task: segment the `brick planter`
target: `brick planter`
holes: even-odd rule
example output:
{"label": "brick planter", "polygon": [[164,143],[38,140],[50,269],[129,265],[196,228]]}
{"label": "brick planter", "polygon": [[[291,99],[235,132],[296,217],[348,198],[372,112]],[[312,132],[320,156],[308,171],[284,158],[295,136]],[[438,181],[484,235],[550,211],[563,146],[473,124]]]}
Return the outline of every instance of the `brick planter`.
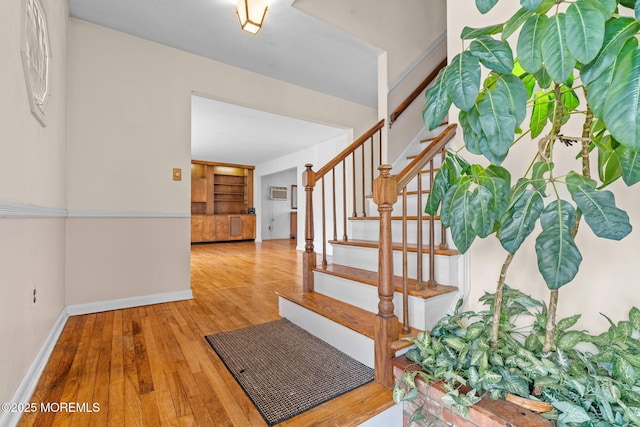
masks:
{"label": "brick planter", "polygon": [[[487,397],[468,409],[468,418],[464,417],[449,405],[441,401],[445,392],[440,383],[427,384],[420,377],[416,377],[416,383],[418,387],[418,397],[413,401],[403,403],[403,425],[407,427],[421,426],[438,427],[551,427],[556,424],[533,412],[507,401],[491,399]],[[397,380],[401,377],[406,367],[413,365],[404,355],[393,359],[394,371]],[[423,408],[423,412],[426,418],[418,422],[409,422],[410,418],[421,405]]]}

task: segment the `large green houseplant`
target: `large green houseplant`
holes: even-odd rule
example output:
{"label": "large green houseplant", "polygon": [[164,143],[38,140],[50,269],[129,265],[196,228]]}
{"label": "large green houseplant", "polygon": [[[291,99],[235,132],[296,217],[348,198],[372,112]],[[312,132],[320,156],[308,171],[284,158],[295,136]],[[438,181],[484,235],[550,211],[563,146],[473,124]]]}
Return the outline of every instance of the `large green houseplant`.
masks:
{"label": "large green houseplant", "polygon": [[[596,346],[589,351],[602,353],[619,336],[634,340],[634,328],[612,324],[611,338],[596,338],[579,331],[570,331],[578,316],[556,322],[559,290],[573,280],[583,259],[574,239],[583,219],[592,232],[600,238],[619,240],[632,231],[627,214],[615,205],[614,193],[604,187],[620,179],[630,186],[640,181],[640,49],[638,45],[640,0],[520,0],[520,9],[507,21],[483,28],[464,28],[461,35],[464,48],[440,73],[433,86],[427,90],[424,121],[431,130],[439,125],[455,104],[467,152],[486,158],[483,164],[471,164],[459,153],[450,152],[435,178],[425,210],[430,214],[439,213],[443,224],[450,229],[454,243],[461,252],[466,252],[477,237],[497,236],[506,253],[495,294],[484,296],[490,311],[470,314],[454,313],[455,323],[465,325],[453,335],[459,338],[467,335],[469,324],[477,323],[473,333],[487,341],[479,360],[510,350],[530,353],[537,360],[548,360],[550,353],[571,349],[582,340]],[[505,286],[510,262],[526,238],[534,238],[538,268],[549,290],[548,304],[541,303]],[[616,382],[623,375],[631,393],[639,385],[640,371],[626,362],[637,357],[640,346],[623,344],[625,357],[616,354],[604,360]],[[413,353],[414,358],[433,357],[448,351],[463,351],[459,365],[469,358],[472,342],[438,341],[438,352],[432,354],[431,340],[423,335],[416,343],[423,354]],[[522,170],[508,169],[502,165],[514,145],[527,145],[530,161]],[[534,319],[527,335],[513,338],[513,316],[525,314]],[[623,400],[619,415],[627,420],[639,416],[640,409],[640,393],[638,405]],[[616,416],[603,408],[604,416],[590,425],[615,425]],[[553,160],[570,150],[576,164],[568,168]],[[475,0],[479,12],[488,13],[499,0]],[[543,398],[544,381],[533,381],[531,395]],[[437,326],[434,335],[445,334],[451,315]],[[490,382],[474,382],[483,390],[492,390]],[[566,415],[560,422],[571,426],[574,419]],[[462,379],[449,368],[446,375]]]}

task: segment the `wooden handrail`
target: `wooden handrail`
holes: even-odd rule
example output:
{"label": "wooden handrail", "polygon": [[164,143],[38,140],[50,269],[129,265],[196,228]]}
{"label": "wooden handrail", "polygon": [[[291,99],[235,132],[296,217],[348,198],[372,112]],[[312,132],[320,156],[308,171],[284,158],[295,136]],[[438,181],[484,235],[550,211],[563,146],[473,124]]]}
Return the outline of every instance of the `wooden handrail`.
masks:
{"label": "wooden handrail", "polygon": [[455,135],[456,124],[451,124],[431,142],[429,146],[418,155],[398,174],[396,176],[399,192],[403,188],[415,177],[423,170],[427,163],[437,155]]}
{"label": "wooden handrail", "polygon": [[318,180],[334,168],[341,162],[373,136],[384,126],[385,120],[382,119],[360,137],[347,147],[345,149],[316,172],[316,180]]}
{"label": "wooden handrail", "polygon": [[447,65],[447,60],[446,58],[436,66],[436,67],[419,86],[415,88],[408,97],[391,113],[389,121],[391,126],[408,107],[427,87],[437,76],[441,69]]}

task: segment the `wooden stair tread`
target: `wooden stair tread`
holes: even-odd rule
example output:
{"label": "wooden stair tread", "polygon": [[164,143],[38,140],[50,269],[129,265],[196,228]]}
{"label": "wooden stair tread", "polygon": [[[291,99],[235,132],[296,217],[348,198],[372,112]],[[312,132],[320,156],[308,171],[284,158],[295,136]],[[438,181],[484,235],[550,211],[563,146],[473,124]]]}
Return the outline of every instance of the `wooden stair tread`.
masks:
{"label": "wooden stair tread", "polygon": [[[364,217],[348,217],[349,220],[356,221],[379,221],[381,217],[377,216],[370,216]],[[392,216],[391,219],[393,221],[399,221],[403,220],[403,216]],[[417,221],[417,215],[407,216],[406,219],[412,221]],[[429,215],[426,214],[422,216],[422,221],[426,221],[430,219]],[[439,220],[440,216],[436,215],[433,219]]]}
{"label": "wooden stair tread", "polygon": [[326,426],[355,427],[394,405],[392,394],[393,390],[377,383],[372,382],[346,393],[339,398],[330,400],[310,410],[289,419],[274,427]]}
{"label": "wooden stair tread", "polygon": [[286,293],[276,292],[279,296],[308,309],[339,324],[349,328],[369,338],[373,339],[373,335],[375,314],[360,308],[324,295],[316,292],[302,293]]}
{"label": "wooden stair tread", "polygon": [[[328,264],[325,266],[316,266],[313,270],[338,277],[355,281],[372,286],[377,286],[378,278],[378,273],[374,271],[366,270],[338,264]],[[416,289],[417,285],[417,280],[408,278],[409,295],[420,298],[426,299],[452,292],[456,292],[457,288],[453,286],[439,284],[432,288]],[[403,285],[403,281],[402,277],[394,276],[394,288],[396,292],[402,292]]]}
{"label": "wooden stair tread", "polygon": [[[277,295],[316,313],[371,339],[374,339],[374,325],[376,314],[344,302],[316,292],[304,293],[290,293],[276,292]],[[395,350],[407,347],[412,343],[401,339],[393,342],[391,347]],[[400,338],[417,336],[421,331],[412,327],[408,335],[400,332]],[[398,322],[398,330],[402,332],[402,324]]]}
{"label": "wooden stair tread", "polygon": [[[360,247],[375,248],[379,248],[379,242],[370,240],[359,240],[330,240],[329,243],[338,245],[355,246]],[[458,255],[459,251],[452,249],[435,249],[434,253],[438,255],[451,256]],[[417,252],[417,244],[408,244],[407,247],[408,252]],[[402,250],[402,244],[395,241],[392,245],[392,249],[400,251]],[[426,244],[423,248],[423,253],[430,253],[430,248]]]}

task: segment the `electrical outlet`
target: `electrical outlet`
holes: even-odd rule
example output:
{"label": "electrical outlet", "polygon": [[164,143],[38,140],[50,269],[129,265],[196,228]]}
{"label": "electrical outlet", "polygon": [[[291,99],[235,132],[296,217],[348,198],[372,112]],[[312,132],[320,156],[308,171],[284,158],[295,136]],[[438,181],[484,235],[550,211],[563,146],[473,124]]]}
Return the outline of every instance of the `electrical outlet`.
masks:
{"label": "electrical outlet", "polygon": [[37,292],[35,288],[33,290],[32,298],[33,304],[35,304],[37,299]]}
{"label": "electrical outlet", "polygon": [[182,172],[180,168],[173,168],[173,180],[176,181],[181,181],[182,179]]}

